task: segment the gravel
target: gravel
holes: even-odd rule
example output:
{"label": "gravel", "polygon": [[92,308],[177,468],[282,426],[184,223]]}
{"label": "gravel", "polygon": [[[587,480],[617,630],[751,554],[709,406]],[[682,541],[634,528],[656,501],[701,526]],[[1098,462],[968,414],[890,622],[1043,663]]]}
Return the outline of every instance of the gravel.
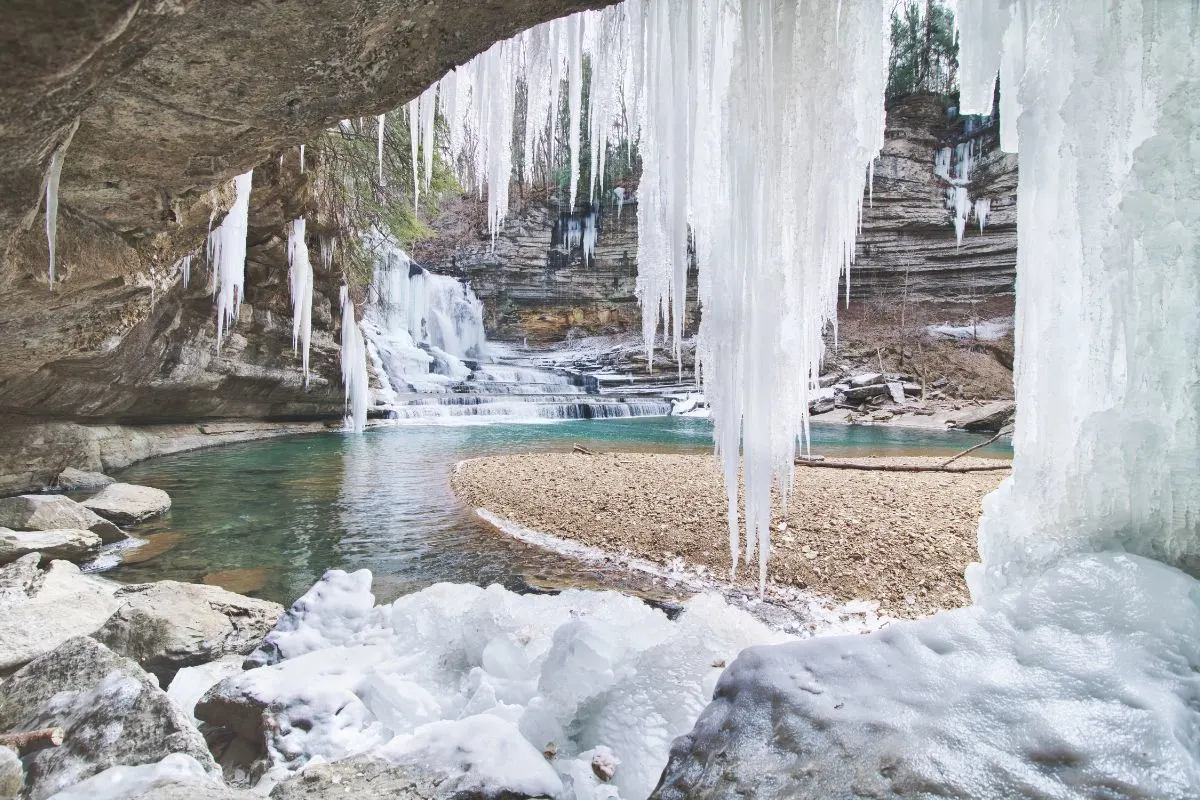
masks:
{"label": "gravel", "polygon": [[[776,495],[768,580],[778,585],[797,587],[842,601],[861,600],[879,601],[881,611],[894,617],[912,618],[970,603],[962,572],[977,557],[976,534],[982,499],[1010,473],[1006,470],[974,473],[895,473],[798,466],[786,517]],[[466,502],[533,529],[619,553],[624,552],[664,564],[677,558],[727,575],[729,567],[726,497],[721,474],[711,455],[546,453],[490,457],[461,462],[452,479],[455,491]],[[879,458],[850,459],[853,463],[934,465],[945,458]],[[996,465],[995,459],[963,458],[955,466]],[[755,573],[740,568],[738,584],[750,588],[757,577]]]}

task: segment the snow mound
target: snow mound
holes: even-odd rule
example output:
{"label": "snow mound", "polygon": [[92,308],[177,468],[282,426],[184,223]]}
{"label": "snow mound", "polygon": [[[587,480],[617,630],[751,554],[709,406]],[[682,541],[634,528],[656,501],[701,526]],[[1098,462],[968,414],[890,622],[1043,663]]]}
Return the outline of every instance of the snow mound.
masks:
{"label": "snow mound", "polygon": [[1200,794],[1200,583],[1174,568],[1133,555],[1108,553],[1073,557],[1021,587],[993,595],[978,605],[856,637],[830,637],[746,651],[722,677],[714,701],[689,735],[678,741],[656,798],[678,798],[703,788],[708,795],[771,798],[923,797],[1194,798]]}
{"label": "snow mound", "polygon": [[[688,730],[710,699],[723,664],[749,645],[787,640],[715,595],[696,596],[676,622],[634,598],[611,592],[566,591],[556,596],[518,595],[499,587],[441,584],[366,611],[370,574],[332,571],[292,608],[273,639],[282,661],[231,677],[217,691],[248,698],[276,710],[276,726],[267,733],[273,767],[268,780],[279,781],[310,763],[364,756],[399,763],[416,763],[445,772],[459,789],[495,793],[506,790],[568,798],[644,798],[655,785],[674,738]],[[338,637],[327,636],[330,620],[339,620]]]}

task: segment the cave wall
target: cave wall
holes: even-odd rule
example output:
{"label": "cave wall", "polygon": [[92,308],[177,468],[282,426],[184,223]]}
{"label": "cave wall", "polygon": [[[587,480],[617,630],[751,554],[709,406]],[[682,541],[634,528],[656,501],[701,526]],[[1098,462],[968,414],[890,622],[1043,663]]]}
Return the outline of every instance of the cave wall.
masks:
{"label": "cave wall", "polygon": [[[491,44],[547,19],[608,3],[603,0],[511,0],[466,4],[437,0],[333,0],[324,3],[173,0],[17,0],[6,5],[0,40],[0,153],[0,364],[0,425],[30,418],[149,422],[218,417],[301,418],[341,414],[335,341],[338,276],[317,275],[312,381],[305,389],[291,345],[283,223],[306,210],[303,189],[272,173],[279,153],[288,153],[338,119],[393,109]],[[181,255],[202,247],[213,210],[208,192],[215,188],[218,215],[229,205],[228,179],[255,166],[245,311],[217,358],[212,307],[202,267],[186,292],[172,267]],[[51,154],[65,146],[59,213],[59,280],[50,287],[40,205]]]}

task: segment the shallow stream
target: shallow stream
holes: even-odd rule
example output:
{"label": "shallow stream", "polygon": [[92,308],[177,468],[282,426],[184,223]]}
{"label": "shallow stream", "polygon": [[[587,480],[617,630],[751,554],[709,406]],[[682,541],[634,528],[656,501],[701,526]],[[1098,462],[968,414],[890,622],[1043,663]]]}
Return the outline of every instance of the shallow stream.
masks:
{"label": "shallow stream", "polygon": [[[451,493],[449,473],[461,459],[514,452],[570,450],[575,443],[600,451],[710,452],[712,427],[707,420],[674,416],[535,424],[405,425],[374,430],[360,436],[332,434],[277,439],[201,450],[146,461],[116,474],[119,480],[159,487],[170,493],[174,505],[167,515],[134,531],[149,543],[125,553],[125,562],[105,576],[129,583],[168,579],[209,583],[287,604],[304,592],[329,568],[373,570],[377,600],[386,601],[440,581],[503,585],[516,590],[532,585],[612,585],[612,578],[499,534]],[[949,455],[986,440],[978,435],[888,427],[813,424],[813,451],[834,455]],[[1005,442],[978,452],[982,455],[1007,455],[1012,452]]]}

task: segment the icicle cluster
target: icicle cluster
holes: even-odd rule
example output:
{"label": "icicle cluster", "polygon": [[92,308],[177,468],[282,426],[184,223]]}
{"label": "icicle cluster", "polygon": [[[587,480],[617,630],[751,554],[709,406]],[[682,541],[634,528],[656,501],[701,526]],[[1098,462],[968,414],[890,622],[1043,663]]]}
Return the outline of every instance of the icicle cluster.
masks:
{"label": "icicle cluster", "polygon": [[[218,228],[210,233],[208,244],[209,259],[214,269],[214,294],[217,306],[217,325],[216,346],[219,353],[224,333],[238,316],[240,304],[244,296],[245,266],[247,244],[249,201],[252,183],[252,170],[234,178],[235,198],[233,205]],[[216,204],[214,199],[214,216]]]}
{"label": "icicle cluster", "polygon": [[298,218],[291,223],[288,230],[289,283],[293,310],[293,351],[302,348],[302,368],[306,387],[309,379],[309,361],[311,334],[311,319],[313,288],[313,272],[306,240],[306,219]]}
{"label": "icicle cluster", "polygon": [[1195,202],[1200,164],[1197,130],[1196,76],[1200,74],[1200,40],[1195,3],[1110,0],[1100,18],[1091,4],[1069,0],[959,0],[963,63],[962,103],[966,112],[990,107],[997,64],[1002,86],[1002,147],[1012,149],[1019,125],[1021,178],[1018,191],[1017,329],[1015,458],[1013,476],[985,500],[980,532],[981,565],[968,572],[973,595],[984,596],[1037,574],[1066,554],[1107,550],[1127,551],[1192,570],[1200,563],[1200,361],[1200,268],[1200,203]]}
{"label": "icicle cluster", "polygon": [[[639,293],[647,350],[652,353],[660,322],[677,350],[683,334],[687,275],[694,254],[700,269],[699,295],[703,306],[700,354],[730,499],[730,542],[735,570],[743,539],[736,519],[740,453],[744,455],[746,559],[758,556],[760,587],[765,579],[773,482],[787,499],[798,437],[807,433],[807,394],[822,357],[822,328],[833,314],[838,276],[849,267],[867,172],[883,141],[888,15],[883,0],[864,0],[832,9],[822,0],[628,0],[620,5],[556,20],[501,43],[448,75],[408,107],[413,126],[438,95],[450,127],[452,149],[472,141],[474,162],[468,179],[489,196],[489,224],[494,235],[506,215],[511,174],[515,88],[524,82],[528,101],[523,147],[528,165],[539,140],[551,151],[557,134],[560,82],[566,78],[570,157],[570,204],[578,196],[584,57],[590,61],[589,118],[592,181],[588,198],[601,191],[606,144],[621,108],[639,131],[644,170],[639,190]],[[590,250],[595,238],[582,232]]]}
{"label": "icicle cluster", "polygon": [[342,315],[341,320],[341,372],[347,412],[346,427],[350,430],[357,433],[364,431],[369,398],[369,385],[367,367],[367,353],[364,338],[357,321],[353,302],[349,296],[348,287],[342,286],[340,295]]}

